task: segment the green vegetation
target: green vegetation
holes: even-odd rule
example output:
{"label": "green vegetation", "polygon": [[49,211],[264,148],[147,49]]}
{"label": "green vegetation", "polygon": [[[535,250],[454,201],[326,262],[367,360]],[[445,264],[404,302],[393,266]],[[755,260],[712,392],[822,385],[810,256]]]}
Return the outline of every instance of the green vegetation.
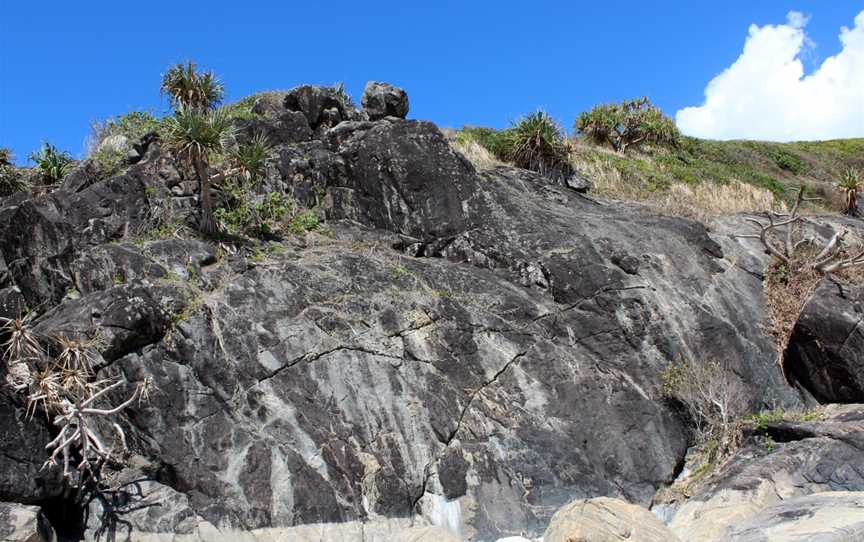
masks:
{"label": "green vegetation", "polygon": [[464,128],[457,138],[463,144],[474,142],[489,150],[498,159],[509,162],[518,167],[531,170],[556,179],[569,174],[572,170],[568,157],[569,151],[564,131],[548,114],[542,111],[537,111],[520,119],[504,130],[498,131],[486,128]]}
{"label": "green vegetation", "polygon": [[575,131],[594,143],[600,145],[609,144],[617,152],[624,153],[629,148],[648,143],[663,145],[676,145],[680,135],[673,121],[665,115],[645,97],[614,104],[605,104],[596,106],[592,109],[579,115],[575,124]]}
{"label": "green vegetation", "polygon": [[266,137],[262,134],[257,134],[247,143],[239,145],[230,151],[230,158],[234,167],[238,170],[239,174],[252,183],[256,183],[260,178],[264,176],[266,168],[266,162],[270,152],[271,147]]}
{"label": "green vegetation", "polygon": [[849,167],[842,175],[838,184],[843,194],[844,213],[848,215],[856,215],[858,207],[857,197],[862,187],[862,179],[858,170],[853,167]]}
{"label": "green vegetation", "polygon": [[161,92],[169,98],[172,106],[175,110],[184,109],[193,109],[199,111],[206,111],[214,108],[222,101],[224,94],[224,87],[212,71],[200,72],[193,61],[173,65],[162,77]]}
{"label": "green vegetation", "polygon": [[281,192],[272,192],[266,195],[261,201],[255,202],[250,201],[249,194],[249,184],[238,181],[229,181],[222,186],[229,198],[229,203],[224,207],[217,209],[215,213],[216,219],[225,226],[229,233],[236,235],[244,234],[255,237],[275,233],[284,219],[293,209],[293,201]]}
{"label": "green vegetation", "polygon": [[51,185],[58,183],[69,170],[74,162],[69,153],[60,150],[46,141],[38,151],[31,153],[29,159],[36,163],[36,167],[41,173],[44,184]]}
{"label": "green vegetation", "polygon": [[0,147],[0,197],[5,197],[17,192],[25,192],[29,191],[31,187],[26,175],[25,175],[14,166],[14,155],[10,148]]}
{"label": "green vegetation", "polygon": [[293,217],[288,226],[289,231],[290,231],[296,235],[301,235],[308,231],[313,231],[320,228],[320,223],[314,211],[310,210],[306,210]]}
{"label": "green vegetation", "polygon": [[133,111],[93,125],[92,132],[88,142],[89,152],[89,158],[93,160],[100,171],[108,173],[114,172],[126,161],[127,149],[117,143],[117,139],[125,140],[126,146],[138,141],[147,134],[153,132],[161,134],[164,123],[149,112]]}
{"label": "green vegetation", "polygon": [[198,227],[204,234],[211,235],[219,231],[214,216],[210,190],[211,180],[209,173],[209,154],[222,152],[226,149],[229,138],[233,137],[234,129],[230,117],[221,110],[203,112],[192,109],[181,108],[174,115],[166,120],[165,133],[165,142],[177,155],[194,169],[199,179],[201,190],[201,216]]}

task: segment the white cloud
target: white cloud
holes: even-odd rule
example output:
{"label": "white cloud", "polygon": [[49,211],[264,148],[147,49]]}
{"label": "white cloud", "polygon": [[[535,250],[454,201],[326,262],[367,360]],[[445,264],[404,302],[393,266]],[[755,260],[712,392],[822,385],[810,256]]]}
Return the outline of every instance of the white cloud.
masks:
{"label": "white cloud", "polygon": [[788,14],[786,24],[761,26],[752,25],[742,53],[736,61],[707,85],[704,105],[680,109],[676,115],[676,123],[684,134],[713,139],[754,139],[782,141],[827,139],[864,136],[864,10],[856,16],[854,29],[841,28],[840,35],[842,50],[836,55],[825,59],[813,73],[805,77],[800,56],[814,46],[803,30],[809,19],[802,14],[794,11]]}

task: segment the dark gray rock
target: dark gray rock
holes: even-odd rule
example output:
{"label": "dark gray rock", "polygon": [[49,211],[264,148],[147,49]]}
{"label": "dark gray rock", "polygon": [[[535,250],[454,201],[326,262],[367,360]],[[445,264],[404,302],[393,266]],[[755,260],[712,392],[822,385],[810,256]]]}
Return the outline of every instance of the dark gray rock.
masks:
{"label": "dark gray rock", "polygon": [[92,335],[97,329],[105,345],[99,350],[106,362],[110,362],[131,352],[160,340],[168,330],[169,316],[160,301],[164,297],[172,296],[172,292],[144,283],[119,285],[75,299],[65,301],[39,318],[34,329],[36,333],[46,337],[65,335],[71,338]]}
{"label": "dark gray rock", "polygon": [[785,359],[785,368],[791,377],[798,381],[821,402],[864,402],[864,329],[861,325],[864,318],[864,289],[846,285],[824,278],[803,308],[790,340]]}
{"label": "dark gray rock", "polygon": [[329,202],[328,217],[335,219],[346,218],[425,241],[457,234],[468,227],[467,205],[478,195],[479,180],[472,166],[454,151],[437,128],[429,122],[395,120],[386,122],[343,125],[327,134],[334,148],[346,164],[346,176],[333,179],[328,190]]}
{"label": "dark gray rock", "polygon": [[407,93],[402,89],[386,83],[370,81],[366,85],[362,99],[362,105],[363,111],[368,116],[369,120],[375,121],[389,116],[392,117],[405,118],[409,110],[409,102]]}
{"label": "dark gray rock", "polygon": [[689,499],[674,506],[670,526],[681,539],[705,540],[726,540],[730,532],[781,501],[823,492],[864,491],[864,472],[858,467],[864,445],[864,408],[860,405],[831,405],[824,410],[824,418],[811,421],[772,421],[748,427],[744,446],[716,472],[710,472],[708,478],[688,490],[692,495]]}
{"label": "dark gray rock", "polygon": [[594,188],[594,183],[582,175],[577,173],[572,173],[570,176],[565,178],[564,181],[565,186],[581,193],[585,193]]}
{"label": "dark gray rock", "polygon": [[5,542],[57,542],[57,535],[53,528],[37,506],[28,506],[15,503],[0,503],[0,538]]}
{"label": "dark gray rock", "polygon": [[0,372],[0,378],[4,388],[0,394],[0,460],[0,501],[9,501],[23,503],[35,503],[60,496],[64,492],[61,477],[57,470],[43,469],[43,465],[47,458],[43,451],[44,447],[53,437],[42,416],[30,418],[24,405],[5,388],[6,364],[4,363]]}
{"label": "dark gray rock", "polygon": [[334,126],[343,121],[359,120],[359,114],[344,94],[335,87],[331,87],[308,85],[304,85],[288,91],[284,99],[284,105],[287,110],[301,112],[305,116],[310,128],[317,133],[321,127],[329,127]]}

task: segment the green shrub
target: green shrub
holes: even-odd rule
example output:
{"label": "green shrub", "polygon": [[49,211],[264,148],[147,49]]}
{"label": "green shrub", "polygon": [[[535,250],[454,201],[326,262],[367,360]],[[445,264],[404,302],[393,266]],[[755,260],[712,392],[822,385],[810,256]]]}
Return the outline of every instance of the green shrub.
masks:
{"label": "green shrub", "polygon": [[6,147],[0,147],[0,166],[12,166],[14,161],[14,155],[12,150]]}
{"label": "green shrub", "polygon": [[270,153],[271,147],[266,137],[262,134],[257,134],[248,142],[237,146],[231,149],[230,154],[232,165],[237,168],[242,176],[251,182],[255,183],[266,174],[266,163]]}
{"label": "green shrub", "polygon": [[236,179],[223,184],[223,189],[228,197],[228,204],[216,210],[214,214],[217,220],[231,233],[237,235],[247,235],[255,237],[271,234],[278,231],[283,220],[292,210],[294,205],[292,200],[280,192],[272,192],[268,194],[259,202],[252,201],[250,197],[252,187],[250,182]]}
{"label": "green shrub", "polygon": [[41,173],[44,184],[57,184],[69,170],[73,164],[73,160],[70,154],[64,151],[60,151],[54,146],[46,141],[39,150],[32,153],[28,158],[35,163],[37,168]]}
{"label": "green shrub", "polygon": [[313,210],[306,210],[296,215],[290,222],[288,227],[291,232],[297,235],[303,234],[304,232],[317,230],[320,226],[319,220]]}
{"label": "green shrub", "polygon": [[103,144],[110,138],[118,136],[125,138],[129,145],[137,142],[148,133],[155,132],[161,135],[164,123],[149,112],[134,111],[129,113],[108,119],[100,123],[94,123],[91,136],[88,141],[88,156],[102,172],[114,172],[124,163],[129,149]]}
{"label": "green shrub", "polygon": [[573,172],[569,160],[569,151],[563,130],[548,114],[541,110],[521,118],[508,128],[500,131],[487,128],[464,128],[456,138],[461,142],[474,141],[488,150],[499,159],[511,163],[517,167],[534,171],[546,176],[557,178],[567,176]]}
{"label": "green shrub", "polygon": [[677,145],[680,135],[673,121],[649,102],[647,97],[614,104],[606,104],[595,106],[592,110],[579,114],[575,124],[575,130],[594,143],[602,145],[609,143],[616,151],[623,153],[629,148],[646,143],[653,143],[663,145]]}

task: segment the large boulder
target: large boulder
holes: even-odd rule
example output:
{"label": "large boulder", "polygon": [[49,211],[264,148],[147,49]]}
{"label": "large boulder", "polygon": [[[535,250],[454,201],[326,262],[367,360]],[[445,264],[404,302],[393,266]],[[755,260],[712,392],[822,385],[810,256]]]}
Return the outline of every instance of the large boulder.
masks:
{"label": "large boulder", "polygon": [[799,382],[821,402],[864,402],[864,325],[864,288],[849,286],[830,279],[823,279],[805,305],[793,330],[785,360],[785,369],[792,378]]}
{"label": "large boulder", "polygon": [[409,109],[409,102],[407,93],[402,89],[386,83],[370,81],[366,85],[362,99],[362,108],[370,120],[375,121],[389,116],[403,118],[407,116]]}
{"label": "large boulder", "polygon": [[797,540],[803,540],[823,542],[849,542],[864,540],[864,492],[825,492],[786,500],[763,510],[737,525],[722,542],[783,542]]}
{"label": "large boulder", "polygon": [[359,115],[345,93],[336,87],[332,87],[309,85],[304,85],[295,88],[286,93],[283,103],[286,109],[303,113],[311,129],[315,131],[322,126],[334,126],[342,121],[351,120],[359,120]]}
{"label": "large boulder", "polygon": [[552,518],[551,522],[543,537],[543,542],[675,542],[679,539],[653,514],[645,508],[616,499],[600,497],[575,501],[559,509]]}
{"label": "large boulder", "polygon": [[427,122],[398,120],[390,122],[342,124],[328,134],[335,150],[345,162],[346,175],[334,180],[328,189],[329,198],[328,217],[336,219],[345,218],[422,240],[453,236],[468,228],[467,204],[478,195],[479,181],[472,166],[454,151],[436,126]]}

